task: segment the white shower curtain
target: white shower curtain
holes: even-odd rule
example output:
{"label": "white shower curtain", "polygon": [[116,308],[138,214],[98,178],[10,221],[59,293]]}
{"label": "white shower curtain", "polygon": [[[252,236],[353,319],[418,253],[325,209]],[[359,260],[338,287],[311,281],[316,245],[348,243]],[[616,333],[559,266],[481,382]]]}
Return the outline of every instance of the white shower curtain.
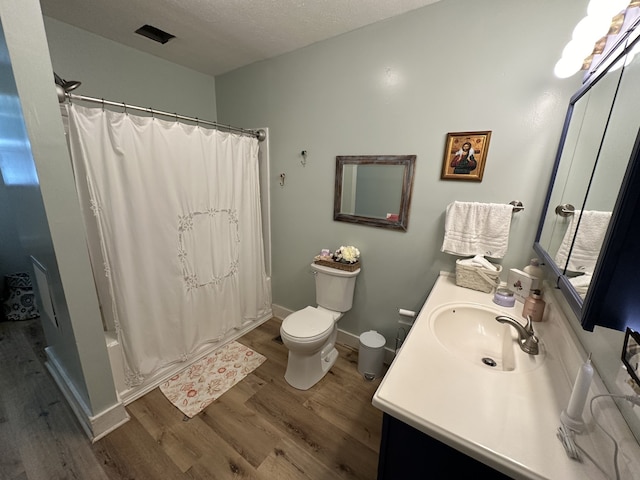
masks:
{"label": "white shower curtain", "polygon": [[69,138],[79,194],[84,210],[95,217],[101,245],[91,255],[104,261],[103,275],[107,276],[112,302],[102,308],[111,308],[127,366],[127,384],[138,385],[161,368],[173,363],[186,360],[204,344],[219,341],[227,332],[271,316],[271,297],[265,269],[261,222],[258,168],[258,141],[254,138],[148,117],[72,105],[69,109]]}

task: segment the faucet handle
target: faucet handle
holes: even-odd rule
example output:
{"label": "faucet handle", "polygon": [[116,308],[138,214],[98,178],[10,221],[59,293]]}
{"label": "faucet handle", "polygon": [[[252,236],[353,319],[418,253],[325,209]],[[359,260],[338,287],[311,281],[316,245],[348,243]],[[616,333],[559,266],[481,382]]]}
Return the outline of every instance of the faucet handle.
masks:
{"label": "faucet handle", "polygon": [[533,327],[533,323],[531,315],[527,315],[526,317],[527,319],[527,323],[525,327],[524,327],[527,332],[528,333],[533,336],[535,333]]}

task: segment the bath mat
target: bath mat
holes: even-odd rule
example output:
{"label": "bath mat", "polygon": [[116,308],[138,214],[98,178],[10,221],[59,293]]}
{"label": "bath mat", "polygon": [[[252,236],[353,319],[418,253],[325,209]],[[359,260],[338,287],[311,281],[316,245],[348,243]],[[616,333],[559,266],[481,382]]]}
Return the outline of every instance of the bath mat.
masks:
{"label": "bath mat", "polygon": [[193,363],[167,381],[160,385],[161,392],[179,409],[191,419],[264,362],[266,357],[235,341],[225,345],[214,352]]}

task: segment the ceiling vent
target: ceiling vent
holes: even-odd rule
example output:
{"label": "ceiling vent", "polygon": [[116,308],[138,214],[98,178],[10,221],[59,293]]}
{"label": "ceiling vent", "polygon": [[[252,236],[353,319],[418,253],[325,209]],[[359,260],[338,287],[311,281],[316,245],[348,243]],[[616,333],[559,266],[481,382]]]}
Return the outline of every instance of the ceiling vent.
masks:
{"label": "ceiling vent", "polygon": [[162,44],[166,43],[173,38],[175,38],[175,36],[157,28],[150,25],[144,25],[134,32]]}

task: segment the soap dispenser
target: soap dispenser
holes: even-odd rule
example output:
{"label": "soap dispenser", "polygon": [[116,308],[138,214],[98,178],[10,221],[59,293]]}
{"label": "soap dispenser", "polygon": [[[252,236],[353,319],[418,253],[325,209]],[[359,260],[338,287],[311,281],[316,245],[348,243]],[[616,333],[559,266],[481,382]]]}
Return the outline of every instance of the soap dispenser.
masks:
{"label": "soap dispenser", "polygon": [[542,281],[544,278],[544,270],[540,267],[540,263],[538,258],[534,258],[530,260],[530,264],[524,267],[523,270],[526,273]]}
{"label": "soap dispenser", "polygon": [[531,317],[532,321],[537,322],[541,322],[543,318],[544,309],[546,304],[542,298],[541,290],[533,289],[525,300],[523,308],[522,315],[524,318]]}

